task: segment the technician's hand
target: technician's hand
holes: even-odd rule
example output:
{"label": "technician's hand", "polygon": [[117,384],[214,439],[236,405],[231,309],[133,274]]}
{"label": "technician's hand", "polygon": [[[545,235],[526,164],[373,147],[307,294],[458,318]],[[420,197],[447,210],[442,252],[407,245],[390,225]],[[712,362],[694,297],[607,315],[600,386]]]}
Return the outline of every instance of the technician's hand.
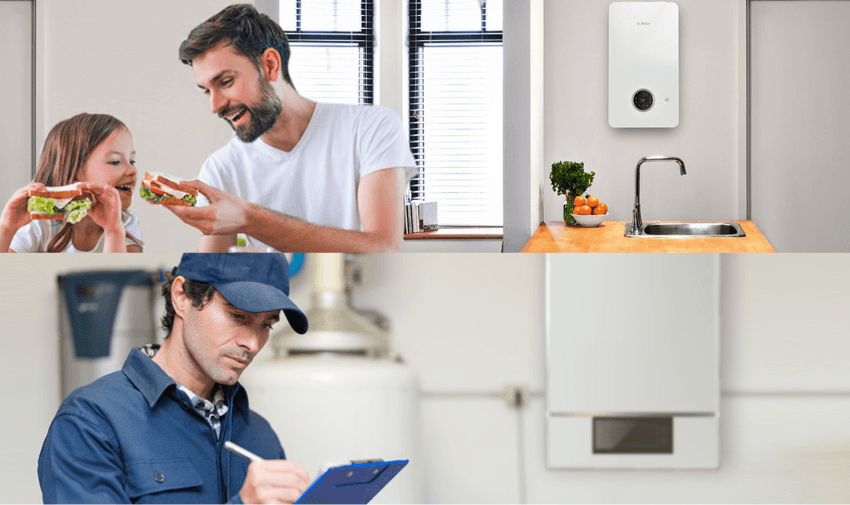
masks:
{"label": "technician's hand", "polygon": [[5,232],[13,234],[19,229],[27,224],[31,221],[30,215],[27,209],[28,191],[39,189],[45,189],[45,184],[33,182],[15,192],[5,206],[0,217],[0,228]]}
{"label": "technician's hand", "polygon": [[120,197],[116,188],[106,184],[86,182],[82,182],[79,188],[88,193],[92,196],[92,207],[87,213],[97,225],[103,228],[105,233],[111,233],[120,234],[123,238],[124,232],[122,214],[122,206]]}
{"label": "technician's hand", "polygon": [[199,207],[194,207],[170,205],[165,206],[179,218],[186,223],[198,229],[206,235],[218,235],[235,234],[241,231],[247,223],[247,211],[250,205],[247,201],[208,185],[198,180],[183,182],[184,186],[193,187],[209,199],[209,206]]}
{"label": "technician's hand", "polygon": [[243,502],[247,504],[260,503],[294,503],[303,493],[309,485],[309,475],[305,469],[287,460],[264,460],[251,462],[240,494]]}

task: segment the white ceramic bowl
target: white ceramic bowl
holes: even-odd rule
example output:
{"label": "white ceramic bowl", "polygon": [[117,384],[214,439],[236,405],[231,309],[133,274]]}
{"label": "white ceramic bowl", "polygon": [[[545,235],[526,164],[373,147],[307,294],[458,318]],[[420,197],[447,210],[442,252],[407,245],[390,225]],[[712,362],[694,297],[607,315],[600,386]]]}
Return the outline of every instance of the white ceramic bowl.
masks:
{"label": "white ceramic bowl", "polygon": [[601,215],[585,215],[571,214],[578,224],[582,227],[597,227],[604,221],[608,214],[608,213]]}

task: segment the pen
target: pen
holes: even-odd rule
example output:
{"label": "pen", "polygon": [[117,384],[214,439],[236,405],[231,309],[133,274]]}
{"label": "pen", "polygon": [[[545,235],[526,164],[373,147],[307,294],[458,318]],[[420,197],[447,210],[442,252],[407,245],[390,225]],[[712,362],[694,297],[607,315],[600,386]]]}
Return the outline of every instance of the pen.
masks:
{"label": "pen", "polygon": [[230,441],[225,441],[224,447],[235,454],[252,461],[263,461],[263,458],[249,451]]}

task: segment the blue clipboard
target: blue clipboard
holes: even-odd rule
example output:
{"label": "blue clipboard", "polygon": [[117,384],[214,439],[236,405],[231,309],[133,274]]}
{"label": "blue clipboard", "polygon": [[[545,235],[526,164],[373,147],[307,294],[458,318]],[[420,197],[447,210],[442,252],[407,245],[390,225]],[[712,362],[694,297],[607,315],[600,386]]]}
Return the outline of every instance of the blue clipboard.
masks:
{"label": "blue clipboard", "polygon": [[408,464],[409,460],[398,460],[387,462],[378,461],[358,463],[330,468],[317,479],[302,495],[295,503],[300,504],[368,504],[384,487],[393,478]]}

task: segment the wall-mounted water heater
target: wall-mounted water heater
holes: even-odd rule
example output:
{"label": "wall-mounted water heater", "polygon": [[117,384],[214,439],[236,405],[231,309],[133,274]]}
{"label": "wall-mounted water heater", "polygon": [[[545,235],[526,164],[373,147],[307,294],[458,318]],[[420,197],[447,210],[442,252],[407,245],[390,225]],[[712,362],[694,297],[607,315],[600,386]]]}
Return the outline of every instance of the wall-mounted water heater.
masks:
{"label": "wall-mounted water heater", "polygon": [[[546,364],[546,451],[548,469],[717,469],[720,461],[719,262],[718,255],[698,255],[674,257],[590,257],[578,260],[552,255],[546,259],[546,319],[547,329]],[[576,295],[575,286],[593,286],[593,293],[604,293],[604,297]]]}
{"label": "wall-mounted water heater", "polygon": [[616,128],[675,128],[679,122],[679,84],[678,5],[673,2],[612,2],[609,7],[609,102],[608,106],[609,126]]}

